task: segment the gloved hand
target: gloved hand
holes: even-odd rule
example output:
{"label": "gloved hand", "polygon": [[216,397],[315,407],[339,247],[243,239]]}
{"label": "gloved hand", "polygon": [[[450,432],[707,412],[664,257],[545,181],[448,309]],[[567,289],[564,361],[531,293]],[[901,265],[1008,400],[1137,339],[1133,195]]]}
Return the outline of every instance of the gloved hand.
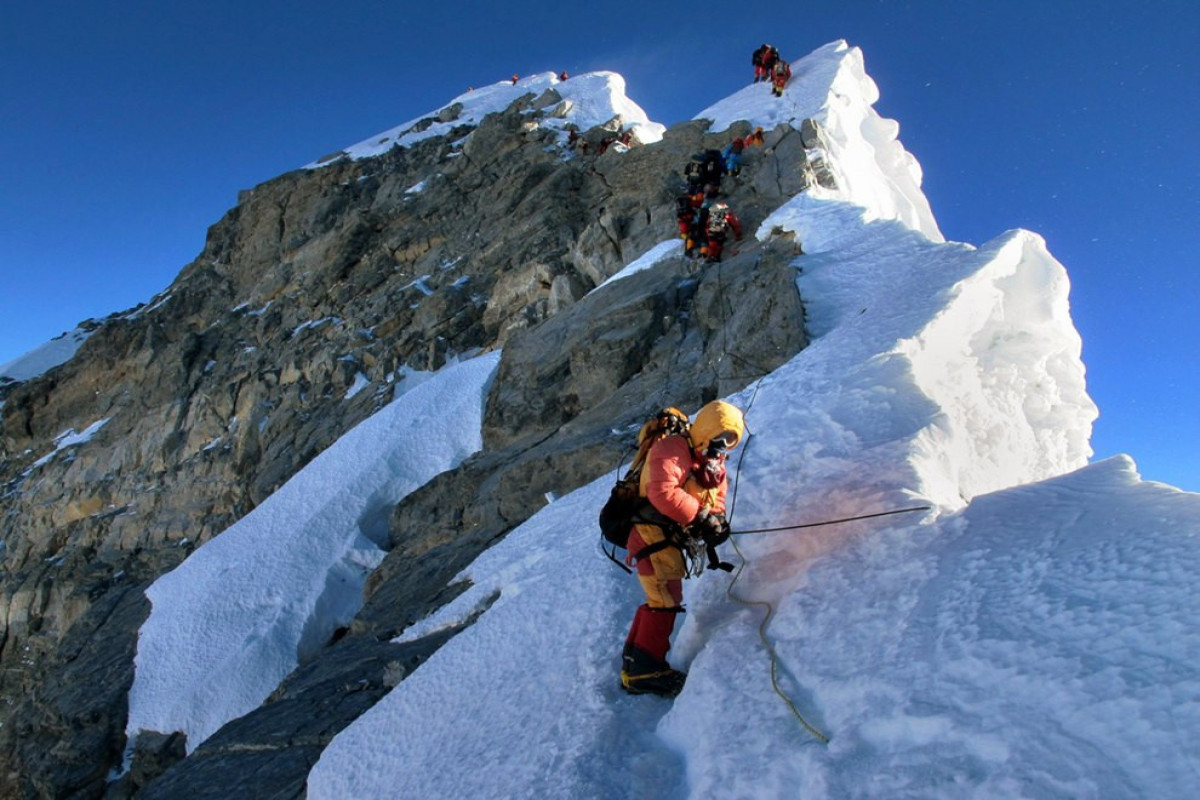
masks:
{"label": "gloved hand", "polygon": [[710,568],[731,572],[735,567],[731,564],[721,561],[717,553],[717,546],[727,540],[730,535],[730,526],[723,513],[714,511],[710,508],[704,506],[692,522],[691,529],[694,535],[698,535],[704,543],[708,558]]}
{"label": "gloved hand", "polygon": [[693,529],[703,540],[707,544],[715,546],[723,543],[729,538],[731,531],[729,523],[723,513],[714,511],[708,507],[704,507],[698,513],[692,524]]}

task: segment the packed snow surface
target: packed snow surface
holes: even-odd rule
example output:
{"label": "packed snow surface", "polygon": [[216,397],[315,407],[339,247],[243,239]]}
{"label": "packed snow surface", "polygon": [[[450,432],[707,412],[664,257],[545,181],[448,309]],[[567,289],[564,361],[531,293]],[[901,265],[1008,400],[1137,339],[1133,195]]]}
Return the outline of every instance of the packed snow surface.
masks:
{"label": "packed snow surface", "polygon": [[[1015,230],[977,247],[943,242],[919,189],[920,169],[870,107],[876,96],[857,51],[836,42],[793,64],[795,78],[773,113],[820,120],[838,190],[810,189],[780,207],[757,231],[790,230],[805,247],[795,264],[812,343],[789,362],[728,400],[746,410],[750,436],[734,454],[733,528],[751,531],[900,509],[922,510],[854,523],[735,536],[722,550],[740,569],[691,579],[670,659],[690,675],[677,700],[626,696],[618,686],[619,651],[641,593],[636,581],[600,557],[595,519],[616,474],[553,499],[460,574],[472,588],[401,635],[410,641],[479,616],[329,744],[308,778],[309,798],[602,797],[606,798],[813,797],[1189,797],[1200,784],[1200,608],[1191,584],[1200,564],[1200,496],[1142,481],[1126,456],[1088,465],[1094,406],[1086,391],[1079,338],[1069,316],[1067,274],[1035,234]],[[389,503],[478,445],[478,415],[495,362],[492,356],[423,382],[337,443],[247,519],[209,543],[151,589],[154,609],[141,634],[129,729],[187,730],[192,748],[219,723],[254,707],[337,618],[350,614]],[[411,419],[453,401],[476,411],[460,415],[462,431],[441,430],[460,445],[428,453],[432,468],[394,488],[387,473],[415,468]],[[735,96],[700,115],[720,125],[752,117],[776,125],[751,95]],[[628,267],[635,272],[674,254],[679,243],[665,240]],[[318,596],[332,576],[351,587],[324,611]],[[380,467],[340,468],[353,453]],[[823,745],[800,720],[830,737]],[[305,636],[315,618],[327,626]]]}
{"label": "packed snow surface", "polygon": [[497,352],[455,365],[415,386],[338,440],[248,515],[198,549],[175,570],[161,577],[146,591],[154,608],[140,631],[127,730],[185,731],[190,751],[227,722],[257,707],[302,658],[324,645],[335,628],[348,622],[360,607],[365,577],[383,558],[389,510],[404,496],[482,447],[480,428],[483,398],[500,357]]}
{"label": "packed snow surface", "polygon": [[82,345],[90,336],[92,332],[77,328],[57,337],[35,348],[27,353],[0,366],[0,385],[6,379],[14,381],[26,381],[39,376],[71,359]]}
{"label": "packed snow surface", "polygon": [[[552,89],[559,97],[545,108],[550,113],[538,123],[562,132],[569,122],[582,131],[608,123],[617,117],[623,129],[632,130],[638,141],[647,144],[661,140],[665,127],[649,120],[643,109],[626,96],[624,78],[616,73],[601,71],[583,74],[562,80],[553,73],[546,72],[518,79],[516,83],[507,80],[470,90],[456,98],[442,108],[398,126],[345,149],[337,155],[360,159],[382,154],[395,146],[407,147],[426,139],[446,135],[459,126],[477,126],[487,114],[503,111],[521,97],[532,94],[536,100]],[[307,168],[319,168],[335,159],[312,162]]]}

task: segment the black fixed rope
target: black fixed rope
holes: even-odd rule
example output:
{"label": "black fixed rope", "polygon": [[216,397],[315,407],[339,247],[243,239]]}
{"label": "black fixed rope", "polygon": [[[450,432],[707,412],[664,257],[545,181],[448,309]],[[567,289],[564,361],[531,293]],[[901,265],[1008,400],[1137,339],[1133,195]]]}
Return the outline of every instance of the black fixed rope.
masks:
{"label": "black fixed rope", "polygon": [[831,520],[778,527],[746,530],[732,531],[733,534],[741,535],[779,532],[839,524],[861,520],[913,512],[931,510],[933,506],[926,505],[861,515]]}

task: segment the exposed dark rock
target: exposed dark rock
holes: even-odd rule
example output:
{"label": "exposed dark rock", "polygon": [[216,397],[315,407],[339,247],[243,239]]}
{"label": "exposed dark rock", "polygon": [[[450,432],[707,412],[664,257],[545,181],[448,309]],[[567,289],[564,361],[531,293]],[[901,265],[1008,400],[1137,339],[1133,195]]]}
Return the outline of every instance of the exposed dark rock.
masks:
{"label": "exposed dark rock", "polygon": [[103,792],[110,770],[121,762],[127,711],[125,698],[132,683],[137,631],[151,608],[143,593],[145,584],[117,578],[105,592],[95,588],[97,598],[59,641],[57,647],[38,660],[39,680],[30,682],[28,693],[13,709],[0,732],[0,743],[6,753],[19,753],[19,760],[5,760],[0,782],[0,795],[7,797],[99,797]]}
{"label": "exposed dark rock", "polygon": [[186,758],[163,773],[144,782],[132,774],[108,794],[110,798],[136,797],[142,800],[181,798],[222,800],[235,797],[272,798],[303,798],[307,774],[331,739],[375,703],[458,631],[451,630],[408,644],[394,644],[366,638],[351,638],[330,648],[330,656],[299,667],[259,709],[223,727]]}
{"label": "exposed dark rock", "polygon": [[168,734],[151,731],[141,731],[136,737],[129,773],[114,785],[110,785],[105,796],[114,797],[126,794],[130,796],[138,789],[145,786],[163,774],[166,770],[186,757],[186,735],[179,732]]}

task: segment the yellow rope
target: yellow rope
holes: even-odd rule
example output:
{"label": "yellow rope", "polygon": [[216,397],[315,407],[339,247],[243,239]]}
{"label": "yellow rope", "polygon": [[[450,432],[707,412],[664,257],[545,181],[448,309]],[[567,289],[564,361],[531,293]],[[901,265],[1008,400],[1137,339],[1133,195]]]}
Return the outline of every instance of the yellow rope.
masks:
{"label": "yellow rope", "polygon": [[828,744],[830,740],[828,736],[808,722],[800,712],[793,701],[781,687],[778,678],[778,657],[773,645],[767,636],[766,630],[775,612],[774,606],[770,602],[745,600],[734,593],[734,587],[747,563],[746,559],[735,539],[730,539],[741,561],[737,571],[727,589],[727,596],[735,602],[748,607],[754,606],[766,608],[767,612],[759,625],[758,632],[763,645],[769,656],[771,681],[774,691],[783,701],[800,724],[815,738],[823,744]]}

